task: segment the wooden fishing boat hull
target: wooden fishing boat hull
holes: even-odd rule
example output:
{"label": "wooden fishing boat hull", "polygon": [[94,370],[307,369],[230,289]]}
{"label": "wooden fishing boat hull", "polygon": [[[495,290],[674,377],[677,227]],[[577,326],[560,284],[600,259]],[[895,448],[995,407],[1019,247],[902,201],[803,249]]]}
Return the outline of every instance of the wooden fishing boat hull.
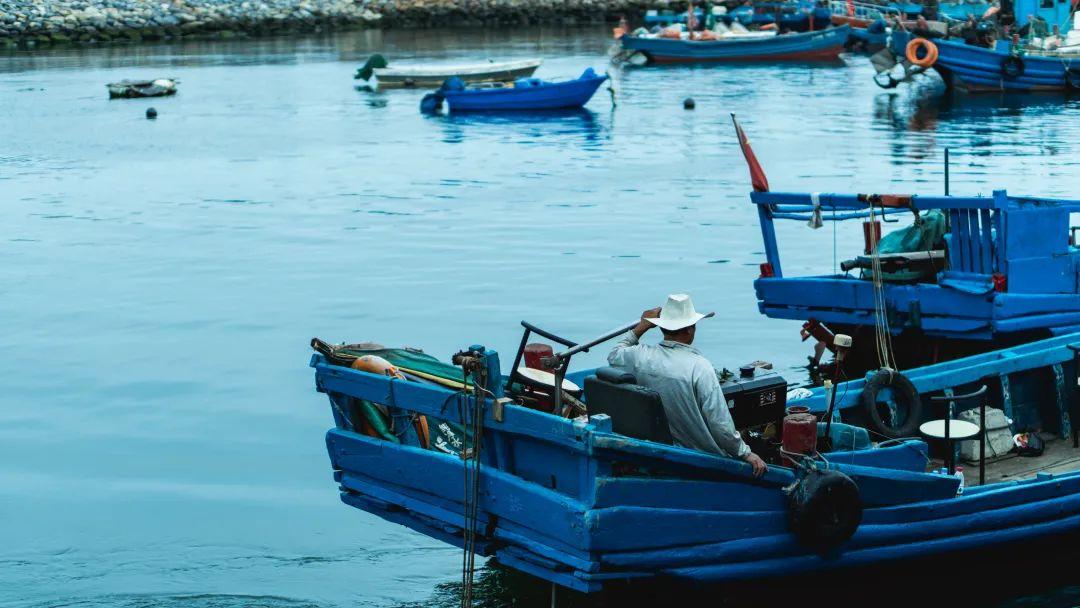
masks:
{"label": "wooden fishing boat hull", "polygon": [[762,38],[733,39],[713,41],[700,41],[624,36],[620,40],[623,50],[642,53],[653,63],[680,63],[726,61],[821,61],[836,60],[844,49],[850,30],[848,25],[819,31]]}
{"label": "wooden fishing boat hull", "polygon": [[[1006,42],[996,50],[949,40],[933,39],[940,55],[932,67],[940,74],[948,86],[974,93],[985,92],[1020,92],[1063,91],[1071,89],[1080,89],[1080,62],[1057,56],[1028,54],[1020,58],[1023,67],[1019,75],[1007,75],[1005,65],[1011,58]],[[893,52],[901,54],[911,36],[897,31],[893,36]]]}
{"label": "wooden fishing boat hull", "polygon": [[[666,579],[712,582],[781,578],[938,555],[952,551],[983,550],[1015,541],[1080,531],[1080,470],[968,488],[962,496],[956,497],[956,478],[925,473],[926,444],[913,440],[888,448],[829,453],[830,467],[848,474],[858,486],[865,510],[854,536],[825,555],[800,545],[789,531],[787,500],[783,488],[795,480],[792,470],[773,466],[762,479],[753,479],[745,462],[615,434],[606,415],[572,421],[511,404],[485,406],[477,523],[478,551],[507,566],[582,592],[600,591],[611,581]],[[399,410],[457,423],[469,400],[449,389],[402,381],[330,364],[321,354],[312,357],[317,389],[329,396],[337,426],[326,434],[327,448],[342,502],[460,548],[465,541],[464,467],[459,456],[363,435],[354,430],[346,412],[351,399],[373,400]],[[1017,361],[1004,354],[984,374],[1035,372],[1048,362],[1035,357]],[[945,385],[949,375],[943,372],[933,386]],[[568,377],[578,383],[588,370]],[[1035,393],[1053,399],[1051,391]]]}
{"label": "wooden fishing boat hull", "polygon": [[442,89],[431,95],[442,96],[452,112],[488,112],[553,110],[583,107],[607,79],[607,75],[599,76],[590,71],[576,80],[553,82],[542,82],[535,86],[525,86],[522,82],[514,86],[479,89],[449,90]]}
{"label": "wooden fishing boat hull", "polygon": [[446,80],[455,76],[468,83],[479,82],[509,82],[519,78],[530,77],[543,62],[539,58],[520,61],[454,66],[429,66],[376,68],[374,72],[380,88],[437,88]]}

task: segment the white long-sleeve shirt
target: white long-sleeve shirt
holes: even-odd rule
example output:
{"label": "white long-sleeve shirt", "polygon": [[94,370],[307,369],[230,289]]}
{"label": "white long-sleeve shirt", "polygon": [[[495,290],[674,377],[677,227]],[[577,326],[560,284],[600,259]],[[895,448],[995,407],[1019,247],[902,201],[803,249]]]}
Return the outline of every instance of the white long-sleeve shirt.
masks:
{"label": "white long-sleeve shirt", "polygon": [[608,356],[608,364],[626,369],[634,374],[638,383],[655,391],[660,395],[675,445],[712,453],[723,453],[735,457],[742,458],[751,451],[736,430],[714,368],[698,350],[689,345],[665,340],[656,345],[640,344],[637,336],[632,331],[617,343]]}

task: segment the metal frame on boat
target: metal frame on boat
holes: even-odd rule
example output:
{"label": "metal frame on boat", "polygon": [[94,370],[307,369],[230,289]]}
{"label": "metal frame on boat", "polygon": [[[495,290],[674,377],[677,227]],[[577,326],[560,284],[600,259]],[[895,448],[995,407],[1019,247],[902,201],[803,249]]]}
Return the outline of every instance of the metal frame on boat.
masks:
{"label": "metal frame on boat", "polygon": [[[880,303],[893,336],[911,336],[915,348],[909,356],[900,353],[905,368],[935,361],[1012,345],[1080,329],[1080,250],[1070,244],[1069,213],[1080,211],[1080,201],[1014,196],[998,190],[991,197],[813,194],[755,192],[750,197],[758,210],[766,259],[755,285],[760,311],[768,317],[827,323],[835,330],[857,336],[860,329],[872,330]],[[799,277],[784,275],[774,220],[808,220],[816,214],[823,222],[857,220],[924,213],[937,209],[945,214],[947,226],[943,250],[935,250],[938,267],[925,278],[883,283],[881,303],[876,302],[874,282],[849,273]],[[905,253],[891,256],[904,259]]]}

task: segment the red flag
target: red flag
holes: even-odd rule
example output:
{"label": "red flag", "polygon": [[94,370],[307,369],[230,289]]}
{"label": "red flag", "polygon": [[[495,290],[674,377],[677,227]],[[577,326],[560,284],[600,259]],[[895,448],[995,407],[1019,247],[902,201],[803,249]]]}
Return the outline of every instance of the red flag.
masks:
{"label": "red flag", "polygon": [[767,179],[763,170],[750,146],[748,139],[733,113],[732,117],[739,143],[749,168],[753,190],[757,192],[765,192],[769,191],[769,187]]}

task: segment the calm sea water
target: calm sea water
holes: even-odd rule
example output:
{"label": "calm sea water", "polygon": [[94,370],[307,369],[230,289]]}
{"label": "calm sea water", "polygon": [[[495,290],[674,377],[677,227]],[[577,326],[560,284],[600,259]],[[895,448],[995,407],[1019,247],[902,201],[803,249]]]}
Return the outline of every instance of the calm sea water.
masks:
{"label": "calm sea water", "polygon": [[[0,57],[0,319],[0,604],[15,606],[333,606],[454,605],[459,551],[339,504],[321,439],[332,419],[306,365],[310,337],[422,347],[439,357],[476,342],[511,352],[523,318],[580,340],[630,320],[674,291],[690,291],[699,307],[719,312],[698,334],[700,347],[720,366],[766,358],[789,370],[806,360],[794,324],[759,318],[751,284],[763,256],[745,168],[732,134],[729,112],[739,113],[775,190],[941,193],[943,149],[952,148],[952,192],[988,194],[998,188],[1035,195],[1080,197],[1080,101],[1055,96],[944,98],[933,79],[886,93],[874,87],[866,58],[852,55],[839,65],[702,67],[615,70],[618,108],[601,91],[583,112],[537,117],[423,117],[417,112],[422,91],[359,92],[351,74],[368,53],[382,51],[394,61],[543,56],[543,77],[575,77],[587,66],[606,68],[607,30],[352,33],[334,37],[49,51]],[[834,265],[833,233],[792,223],[781,230],[787,273],[821,271]],[[108,101],[104,84],[124,77],[179,77],[180,93],[172,99]],[[1077,603],[1080,592],[1065,581],[991,594],[994,602]],[[491,606],[515,597],[544,605],[544,594],[500,571],[484,576]],[[835,256],[857,250],[859,227],[840,226]],[[149,105],[161,113],[155,122],[142,118]],[[694,112],[681,109],[687,95],[698,101]]]}

